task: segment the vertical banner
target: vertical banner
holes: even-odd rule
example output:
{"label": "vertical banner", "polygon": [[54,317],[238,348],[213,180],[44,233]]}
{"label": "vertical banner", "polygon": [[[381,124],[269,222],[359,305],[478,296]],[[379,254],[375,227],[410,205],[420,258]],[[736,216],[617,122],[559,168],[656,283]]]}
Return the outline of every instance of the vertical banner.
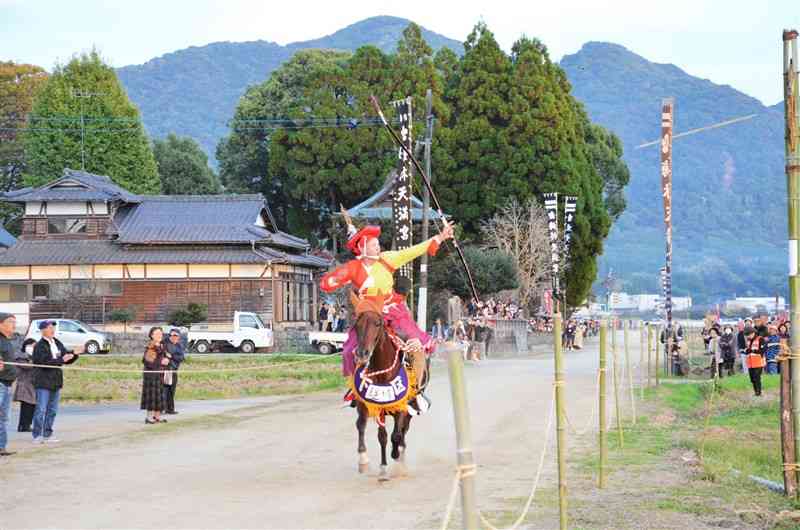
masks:
{"label": "vertical banner", "polygon": [[573,196],[566,196],[565,199],[564,224],[564,234],[563,238],[564,246],[564,254],[563,259],[565,267],[567,263],[569,255],[572,231],[573,231],[574,221],[577,204],[577,197]]}
{"label": "vertical banner", "polygon": [[560,254],[559,238],[558,235],[558,193],[546,193],[544,196],[544,205],[547,216],[552,270],[552,283],[553,297],[558,299],[559,293]]}
{"label": "vertical banner", "polygon": [[[392,209],[394,234],[393,238],[394,246],[398,250],[412,246],[412,204],[411,200],[412,194],[412,164],[410,159],[403,149],[399,147],[398,151],[399,163],[392,194]],[[399,121],[399,136],[409,150],[413,150],[412,131],[412,98],[408,97],[391,103],[396,110]],[[411,278],[413,265],[407,264],[400,268],[398,272],[401,276]]]}
{"label": "vertical banner", "polygon": [[674,117],[674,99],[668,98],[662,101],[661,130],[661,166],[661,187],[664,209],[665,235],[665,270],[664,295],[666,326],[669,331],[672,327],[672,287],[671,283],[672,253],[672,180],[673,173],[672,148]]}
{"label": "vertical banner", "polygon": [[666,314],[667,283],[666,267],[660,269],[660,283],[661,289],[659,305],[659,310]]}

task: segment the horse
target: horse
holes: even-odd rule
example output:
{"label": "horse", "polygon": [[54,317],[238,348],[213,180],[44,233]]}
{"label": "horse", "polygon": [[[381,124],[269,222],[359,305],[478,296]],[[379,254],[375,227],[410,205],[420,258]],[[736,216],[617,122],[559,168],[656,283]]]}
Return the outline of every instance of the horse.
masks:
{"label": "horse", "polygon": [[[364,371],[370,373],[370,380],[377,384],[387,384],[396,377],[403,364],[402,353],[396,347],[386,328],[382,314],[374,311],[366,311],[359,314],[355,323],[355,328],[358,339],[358,346],[355,352],[356,367],[366,366]],[[411,417],[407,410],[386,413],[393,417],[392,448],[391,455],[401,474],[405,474],[405,465],[406,435],[410,426]],[[358,473],[366,473],[370,467],[364,437],[369,414],[368,408],[363,402],[356,400],[356,406],[358,414],[356,425],[358,432]],[[378,440],[381,446],[381,466],[379,476],[380,482],[389,480],[386,450],[388,438],[383,413],[378,419]]]}

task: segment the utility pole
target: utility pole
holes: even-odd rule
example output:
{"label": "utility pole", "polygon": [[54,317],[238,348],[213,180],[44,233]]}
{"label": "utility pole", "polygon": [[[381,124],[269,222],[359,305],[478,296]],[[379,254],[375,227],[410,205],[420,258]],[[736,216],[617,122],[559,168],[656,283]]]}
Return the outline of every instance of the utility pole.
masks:
{"label": "utility pole", "polygon": [[[788,198],[788,228],[790,267],[788,280],[791,312],[791,318],[795,324],[800,322],[800,276],[798,272],[800,261],[800,119],[799,111],[800,101],[800,85],[798,78],[798,30],[784,30],[782,35],[783,41],[784,89],[784,102],[786,126],[785,143],[786,167]],[[800,461],[800,326],[793,325],[791,331],[790,348],[792,417],[793,417],[795,445],[795,462]]]}
{"label": "utility pole", "polygon": [[[427,330],[427,296],[428,274],[428,256],[426,252],[421,258],[420,271],[420,278],[417,323],[421,330]],[[431,184],[433,183],[433,176],[431,172],[431,148],[434,120],[432,109],[432,90],[428,89],[426,93],[426,120],[427,124],[424,144],[425,170],[430,180]],[[423,186],[422,238],[422,241],[427,241],[429,237],[429,225],[430,193],[427,186]]]}
{"label": "utility pole", "polygon": [[71,96],[80,99],[81,109],[80,123],[81,129],[81,167],[82,171],[85,171],[85,114],[84,101],[90,97],[101,96],[105,95],[105,93],[99,92],[90,92],[78,89],[71,89]]}

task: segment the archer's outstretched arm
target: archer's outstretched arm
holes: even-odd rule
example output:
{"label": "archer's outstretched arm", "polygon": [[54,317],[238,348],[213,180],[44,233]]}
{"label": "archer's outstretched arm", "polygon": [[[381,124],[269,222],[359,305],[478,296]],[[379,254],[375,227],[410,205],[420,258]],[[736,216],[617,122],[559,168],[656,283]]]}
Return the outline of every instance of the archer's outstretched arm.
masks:
{"label": "archer's outstretched arm", "polygon": [[349,263],[346,263],[325,274],[324,274],[320,282],[320,288],[326,292],[332,292],[352,282],[352,268]]}

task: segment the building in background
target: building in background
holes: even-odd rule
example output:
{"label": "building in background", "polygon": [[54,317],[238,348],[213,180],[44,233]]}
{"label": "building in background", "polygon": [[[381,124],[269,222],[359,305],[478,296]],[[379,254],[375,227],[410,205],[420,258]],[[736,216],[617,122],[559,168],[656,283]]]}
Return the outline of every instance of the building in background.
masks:
{"label": "building in background", "polygon": [[736,298],[724,301],[722,310],[728,314],[745,313],[761,313],[765,312],[772,313],[781,312],[787,309],[784,297],[734,297]]}
{"label": "building in background", "polygon": [[41,187],[7,192],[1,200],[24,207],[21,237],[0,253],[0,302],[29,302],[31,318],[42,315],[80,319],[92,323],[102,323],[113,309],[132,309],[137,322],[164,323],[172,312],[195,302],[208,306],[208,321],[230,322],[235,310],[256,312],[266,320],[285,325],[308,323],[315,320],[317,293],[316,274],[328,266],[328,260],[310,254],[308,241],[279,231],[262,195],[208,195],[152,196],[131,194],[104,176],[66,169],[63,176]]}
{"label": "building in background", "polygon": [[[663,310],[663,296],[656,294],[630,294],[623,292],[615,292],[610,295],[609,300],[609,310],[618,313],[649,313]],[[686,311],[692,308],[692,297],[677,297],[673,296],[673,311]]]}

